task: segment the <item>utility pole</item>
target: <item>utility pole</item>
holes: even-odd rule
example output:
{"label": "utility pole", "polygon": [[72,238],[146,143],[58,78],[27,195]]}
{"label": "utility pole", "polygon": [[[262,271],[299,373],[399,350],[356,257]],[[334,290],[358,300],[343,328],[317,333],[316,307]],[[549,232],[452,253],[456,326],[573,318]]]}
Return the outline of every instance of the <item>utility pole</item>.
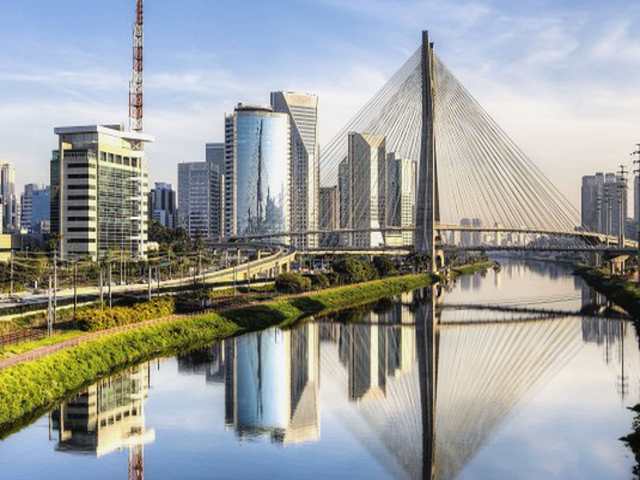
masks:
{"label": "utility pole", "polygon": [[618,219],[619,223],[618,234],[618,242],[620,248],[624,248],[625,242],[625,226],[626,218],[624,206],[626,204],[627,184],[627,172],[626,168],[623,164],[619,164],[620,169],[618,172],[619,177],[617,186],[618,194],[617,202],[618,204]]}
{"label": "utility pole", "polygon": [[77,261],[74,261],[73,268],[73,317],[74,321],[76,320],[77,306]]}
{"label": "utility pole", "polygon": [[151,274],[152,276],[151,270],[151,266],[149,260],[147,260],[147,277],[148,295],[148,300],[150,301],[152,297],[151,286]]}
{"label": "utility pole", "polygon": [[101,263],[99,269],[99,293],[101,308],[105,307],[104,306],[104,282],[103,267]]}
{"label": "utility pole", "polygon": [[52,301],[52,277],[49,273],[48,295],[48,299],[47,320],[47,332],[50,337],[52,333],[53,314],[52,309],[53,304]]}
{"label": "utility pole", "polygon": [[13,297],[14,291],[14,263],[13,252],[11,252],[10,261],[10,296]]}
{"label": "utility pole", "polygon": [[58,286],[57,277],[57,248],[54,248],[53,271],[54,269],[53,288],[53,322],[55,323],[57,319],[57,284]]}
{"label": "utility pole", "polygon": [[640,282],[640,212],[636,211],[640,206],[640,200],[635,197],[640,195],[640,144],[636,144],[636,149],[631,154],[633,158],[633,167],[634,165],[633,173],[635,174],[634,183],[635,188],[634,191],[634,215],[637,221],[637,239],[638,252],[637,263],[639,263],[638,268],[638,278]]}
{"label": "utility pole", "polygon": [[109,308],[112,308],[112,265],[111,261],[109,261],[108,266],[108,294]]}

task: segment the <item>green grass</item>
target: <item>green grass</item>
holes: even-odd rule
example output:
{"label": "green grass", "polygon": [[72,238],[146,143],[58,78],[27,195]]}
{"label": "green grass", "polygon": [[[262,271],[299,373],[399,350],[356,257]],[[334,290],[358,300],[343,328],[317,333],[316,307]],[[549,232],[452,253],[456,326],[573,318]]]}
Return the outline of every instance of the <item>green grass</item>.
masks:
{"label": "green grass", "polygon": [[[334,288],[298,297],[283,298],[272,302],[229,310],[223,314],[213,313],[142,327],[136,330],[106,336],[50,355],[40,359],[16,365],[0,372],[0,434],[10,432],[24,421],[53,406],[72,392],[92,383],[97,379],[125,367],[159,355],[201,345],[245,331],[260,329],[275,325],[291,324],[305,315],[338,310],[368,303],[413,289],[429,285],[436,278],[421,274],[389,278],[356,285]],[[25,352],[39,342],[29,342],[15,347]],[[63,340],[58,336],[47,340],[52,344]]]}
{"label": "green grass", "polygon": [[484,262],[480,262],[461,266],[452,268],[452,272],[456,275],[466,275],[475,273],[486,270],[493,267],[496,263],[492,261],[486,261]]}
{"label": "green grass", "polygon": [[79,330],[70,330],[63,333],[56,334],[50,337],[46,337],[41,339],[23,342],[21,343],[0,347],[0,359],[6,358],[24,353],[38,348],[57,344],[87,333]]}

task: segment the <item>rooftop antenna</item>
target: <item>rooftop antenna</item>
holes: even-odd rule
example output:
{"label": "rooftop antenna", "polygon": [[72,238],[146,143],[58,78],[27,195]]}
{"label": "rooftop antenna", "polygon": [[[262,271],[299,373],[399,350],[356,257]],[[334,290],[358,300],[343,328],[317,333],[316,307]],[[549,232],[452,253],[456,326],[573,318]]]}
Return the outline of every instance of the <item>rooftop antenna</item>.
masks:
{"label": "rooftop antenna", "polygon": [[129,127],[131,131],[140,132],[143,130],[143,46],[144,42],[143,25],[143,0],[136,0],[136,17],[133,32],[133,62],[129,93]]}

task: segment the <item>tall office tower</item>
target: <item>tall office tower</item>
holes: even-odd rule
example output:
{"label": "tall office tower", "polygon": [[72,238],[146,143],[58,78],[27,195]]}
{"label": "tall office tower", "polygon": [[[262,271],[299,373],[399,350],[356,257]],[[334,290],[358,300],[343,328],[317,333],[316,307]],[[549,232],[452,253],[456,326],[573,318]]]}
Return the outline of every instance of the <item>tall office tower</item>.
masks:
{"label": "tall office tower", "polygon": [[206,161],[209,169],[210,181],[210,233],[211,237],[218,240],[223,237],[224,227],[224,191],[225,157],[225,143],[208,143],[206,146]]}
{"label": "tall office tower", "polygon": [[144,144],[153,141],[153,137],[139,132],[125,131],[121,125],[109,126],[94,125],[92,126],[64,127],[54,129],[59,141],[59,149],[53,153],[51,168],[52,206],[52,233],[58,236],[60,253],[63,259],[74,257],[86,257],[96,260],[114,251],[123,251],[135,258],[146,258],[148,226],[148,171],[144,151]]}
{"label": "tall office tower", "polygon": [[628,206],[625,183],[621,177],[614,173],[607,173],[605,176],[603,206],[602,210],[605,229],[603,233],[607,233],[610,235],[617,236],[624,233],[625,222],[628,215]]}
{"label": "tall office tower", "polygon": [[[290,231],[290,162],[291,161],[289,115],[275,112],[271,108],[238,104],[233,114],[225,116],[225,160],[224,199],[225,216],[224,223],[225,236],[281,232]],[[282,237],[285,242],[289,239]]]}
{"label": "tall office tower", "polygon": [[207,162],[190,162],[178,164],[178,213],[180,226],[185,229],[191,238],[198,238],[205,239],[210,237],[210,183],[209,168]]}
{"label": "tall office tower", "polygon": [[[346,229],[351,228],[351,178],[350,173],[351,169],[348,157],[345,157],[340,163],[338,169],[338,188],[339,212],[338,225],[340,229]],[[340,242],[341,246],[350,246],[351,244],[350,239],[352,235],[348,234],[341,234]]]}
{"label": "tall office tower", "polygon": [[20,201],[21,209],[21,229],[25,230],[29,233],[48,233],[49,229],[50,215],[50,188],[33,184],[26,184]]}
{"label": "tall office tower", "polygon": [[320,246],[327,247],[334,247],[339,245],[339,234],[334,232],[339,228],[340,210],[340,206],[338,190],[338,186],[324,187],[320,188],[320,230],[329,232],[320,234]]}
{"label": "tall office tower", "polygon": [[623,229],[628,210],[628,205],[625,185],[622,179],[615,173],[597,173],[592,176],[586,176],[582,177],[581,204],[582,225],[585,229],[610,235],[619,235]]}
{"label": "tall office tower", "polygon": [[582,177],[581,196],[581,223],[583,228],[590,231],[599,232],[602,230],[600,210],[603,193],[604,181],[604,176],[601,172],[594,175]]}
{"label": "tall office tower", "polygon": [[0,162],[0,199],[2,206],[2,231],[6,233],[14,232],[18,230],[20,225],[19,218],[19,209],[15,189],[15,170],[12,164],[5,162]]}
{"label": "tall office tower", "polygon": [[351,132],[348,137],[348,161],[350,168],[351,190],[350,209],[352,228],[363,231],[352,234],[352,246],[364,248],[384,245],[384,234],[379,230],[386,225],[385,217],[386,183],[386,165],[385,136]]}
{"label": "tall office tower", "polygon": [[154,188],[150,190],[149,209],[151,218],[166,228],[175,229],[177,226],[176,193],[173,189],[171,184],[159,182],[156,182]]}
{"label": "tall office tower", "polygon": [[[290,215],[290,225],[292,231],[317,231],[320,223],[320,169],[318,131],[318,96],[291,92],[271,92],[271,105],[274,111],[286,113],[290,116],[291,140],[290,189],[291,208]],[[291,242],[299,248],[313,248],[318,246],[319,236],[313,234],[307,236],[293,237]]]}
{"label": "tall office tower", "polygon": [[[394,153],[387,154],[387,225],[395,227],[412,227],[415,223],[416,180],[417,170],[416,162],[409,159],[402,159],[396,158]],[[403,231],[399,234],[402,245],[413,245],[413,232],[410,230]]]}

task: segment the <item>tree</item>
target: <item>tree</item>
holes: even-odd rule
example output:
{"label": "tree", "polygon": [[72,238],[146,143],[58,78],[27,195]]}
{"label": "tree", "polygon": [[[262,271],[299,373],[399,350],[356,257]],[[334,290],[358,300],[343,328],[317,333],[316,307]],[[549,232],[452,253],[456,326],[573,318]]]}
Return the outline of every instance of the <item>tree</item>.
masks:
{"label": "tree", "polygon": [[396,266],[388,257],[384,256],[378,256],[373,258],[373,264],[376,269],[378,273],[381,277],[397,274],[398,272]]}
{"label": "tree", "polygon": [[332,269],[339,277],[341,283],[357,283],[364,282],[376,279],[378,277],[378,273],[371,263],[365,260],[352,257],[342,257],[332,262]]}
{"label": "tree", "polygon": [[297,273],[282,273],[276,278],[275,285],[277,291],[281,293],[301,293],[311,289],[311,280]]}

